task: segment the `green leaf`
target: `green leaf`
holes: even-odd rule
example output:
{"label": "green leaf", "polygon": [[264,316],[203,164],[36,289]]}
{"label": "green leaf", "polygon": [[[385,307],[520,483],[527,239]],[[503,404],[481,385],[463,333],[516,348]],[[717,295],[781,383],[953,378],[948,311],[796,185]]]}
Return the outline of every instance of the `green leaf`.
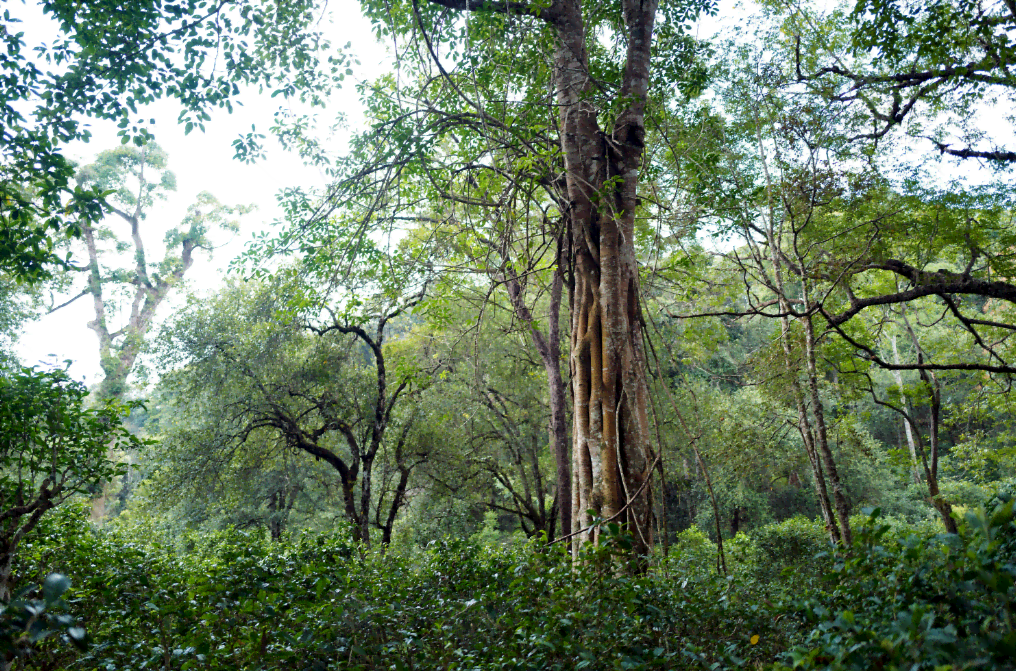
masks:
{"label": "green leaf", "polygon": [[69,588],[71,583],[68,577],[59,573],[52,573],[46,577],[43,586],[43,596],[47,604],[54,602],[60,598]]}

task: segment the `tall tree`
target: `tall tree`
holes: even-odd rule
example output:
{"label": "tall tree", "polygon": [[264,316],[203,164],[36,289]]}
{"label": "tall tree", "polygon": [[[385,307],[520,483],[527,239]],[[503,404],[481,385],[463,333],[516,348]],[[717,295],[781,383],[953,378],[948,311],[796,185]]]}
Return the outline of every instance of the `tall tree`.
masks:
{"label": "tall tree", "polygon": [[[833,366],[844,372],[873,363],[888,371],[923,371],[932,409],[936,408],[935,371],[977,370],[1010,374],[1011,322],[993,316],[1010,312],[1013,298],[1010,227],[1001,223],[1011,218],[1010,196],[1003,187],[964,191],[952,184],[943,190],[921,185],[930,175],[916,170],[920,154],[902,141],[890,146],[887,134],[902,117],[869,134],[877,90],[891,99],[895,78],[840,80],[845,68],[878,68],[857,53],[842,61],[849,35],[837,11],[821,18],[796,6],[775,18],[781,32],[762,27],[755,46],[734,48],[724,100],[726,120],[715,152],[724,158],[701,182],[708,185],[700,202],[726,232],[735,230],[746,245],[724,254],[745,297],[739,305],[718,306],[713,314],[762,316],[781,321],[786,371],[801,374],[787,382],[794,391],[805,445],[812,461],[816,487],[832,495],[823,510],[828,522],[837,517],[841,537],[848,542],[847,503],[831,449],[821,390],[823,376],[831,374],[828,347],[839,348]],[[934,356],[896,357],[886,345],[884,310],[925,304],[930,297],[939,302],[938,317],[954,324],[978,345],[975,349],[955,347]],[[934,108],[952,95],[939,80],[906,105],[910,122],[932,125],[941,121]],[[930,468],[929,490],[949,529],[955,528]],[[814,79],[802,75],[818,63],[836,62]],[[989,315],[984,298],[997,299]],[[933,105],[914,107],[920,99]],[[828,497],[818,490],[820,503]]]}
{"label": "tall tree", "polygon": [[[79,189],[92,189],[105,195],[105,208],[113,221],[81,221],[80,228],[88,263],[80,269],[85,276],[83,288],[75,296],[51,308],[51,312],[64,308],[84,297],[91,297],[94,318],[86,325],[97,335],[99,360],[103,376],[94,392],[99,399],[124,400],[128,390],[127,381],[136,364],[159,308],[174,290],[179,289],[199,250],[211,251],[210,229],[214,227],[238,231],[236,217],[249,208],[223,206],[208,192],[201,193],[180,225],[164,230],[164,252],[159,262],[151,263],[152,232],[161,224],[155,206],[176,188],[175,175],[167,169],[168,156],[155,142],[139,147],[127,145],[100,153],[94,162],[80,169],[75,177]],[[105,483],[102,494],[93,500],[92,520],[101,520],[106,514],[107,492]],[[121,490],[121,498],[125,502],[130,492],[130,470]],[[134,252],[127,267],[119,267],[120,255],[129,250]],[[129,308],[124,310],[120,301],[129,301]],[[115,319],[121,323],[111,327]]]}
{"label": "tall tree", "polygon": [[[1012,119],[1004,117],[1016,94],[1016,81],[1008,64],[1015,56],[1010,35],[1016,22],[1012,4],[1006,1],[917,3],[904,0],[859,0],[855,3],[821,10],[807,3],[773,2],[784,38],[770,41],[781,52],[786,77],[804,85],[808,95],[842,119],[841,137],[866,153],[893,192],[881,195],[884,220],[866,230],[872,243],[867,253],[857,253],[840,267],[846,300],[816,303],[833,329],[846,340],[852,339],[846,324],[860,312],[884,305],[900,305],[932,295],[939,298],[949,315],[990,354],[983,361],[916,361],[897,364],[873,350],[865,353],[884,369],[983,370],[1010,375],[1016,368],[1011,364],[998,330],[1012,330],[1012,320],[988,320],[978,313],[985,297],[1016,304],[1016,285],[1008,251],[1011,247],[1012,191],[1004,172],[1016,161],[1016,154],[1009,145]],[[898,282],[883,284],[873,279],[888,271]],[[994,180],[988,172],[969,169],[976,162],[992,168]],[[927,148],[935,156],[928,171],[918,169],[929,160]],[[958,166],[947,179],[941,165]]]}
{"label": "tall tree", "polygon": [[[195,260],[195,252],[202,249],[210,252],[214,245],[208,235],[213,227],[237,232],[237,218],[250,208],[222,206],[209,192],[201,192],[182,223],[165,231],[165,252],[160,262],[154,264],[150,261],[151,229],[158,225],[155,206],[177,187],[175,175],[167,169],[168,156],[157,144],[151,143],[140,148],[126,146],[100,153],[95,162],[82,168],[77,175],[78,184],[110,193],[106,206],[127,235],[117,233],[117,226],[100,223],[83,223],[82,234],[88,260],[86,286],[75,296],[57,307],[62,308],[81,298],[91,296],[95,317],[87,325],[97,336],[103,377],[97,389],[98,397],[122,399],[127,391],[127,379],[134,367],[158,309],[174,289],[178,289]],[[117,311],[112,297],[127,297],[131,303],[122,326],[112,329],[109,323]],[[132,263],[125,268],[118,268],[116,254],[132,250]]]}
{"label": "tall tree", "polygon": [[[73,164],[62,154],[66,142],[91,136],[85,116],[118,122],[123,143],[143,144],[153,136],[141,106],[161,98],[174,98],[181,103],[180,123],[188,130],[202,128],[215,108],[231,109],[243,86],[258,86],[288,98],[299,97],[315,104],[348,73],[348,57],[330,52],[328,42],[314,25],[323,9],[311,1],[266,3],[244,0],[224,0],[210,5],[203,0],[118,2],[104,1],[41,0],[34,4],[58,27],[53,41],[37,45],[38,36],[25,34],[40,23],[21,23],[18,4],[6,6],[0,18],[0,45],[5,55],[0,67],[0,269],[37,281],[68,262],[57,252],[61,236],[81,235],[81,225],[100,221],[104,207],[102,190],[75,188]],[[259,152],[253,134],[236,141],[237,154],[246,157]]]}
{"label": "tall tree", "polygon": [[[571,463],[573,548],[597,536],[596,518],[622,521],[635,537],[635,554],[645,555],[652,542],[649,476],[654,456],[650,441],[640,307],[636,221],[640,205],[638,187],[645,173],[646,109],[655,95],[655,108],[664,115],[675,87],[654,76],[654,66],[684,92],[701,86],[701,72],[693,66],[696,48],[683,29],[709,3],[672,1],[592,3],[564,0],[542,3],[456,0],[363,3],[379,35],[392,35],[399,56],[398,76],[384,77],[369,91],[368,106],[374,129],[355,143],[352,160],[341,165],[336,187],[318,209],[309,210],[298,231],[326,222],[336,207],[357,201],[364,225],[416,215],[450,216],[456,207],[458,221],[494,222],[496,235],[484,234],[487,241],[503,239],[496,227],[511,227],[524,237],[544,219],[562,222],[562,255],[570,306],[569,370],[572,389],[572,452],[555,456]],[[489,218],[478,214],[483,210],[500,213]],[[530,266],[515,262],[515,273]]]}

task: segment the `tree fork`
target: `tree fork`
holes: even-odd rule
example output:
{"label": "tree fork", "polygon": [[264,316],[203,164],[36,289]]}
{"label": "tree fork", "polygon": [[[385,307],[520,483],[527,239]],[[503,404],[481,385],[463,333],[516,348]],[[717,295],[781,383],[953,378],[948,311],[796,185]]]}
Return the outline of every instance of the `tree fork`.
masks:
{"label": "tree fork", "polygon": [[[648,83],[649,49],[657,3],[624,2],[624,18],[630,32],[622,95],[632,100],[620,114],[609,137],[598,128],[596,111],[588,100],[593,88],[588,72],[584,25],[580,3],[567,0],[555,4],[558,45],[555,60],[555,77],[568,194],[575,286],[572,302],[572,355],[574,427],[573,464],[576,471],[572,531],[586,527],[590,508],[599,518],[609,518],[624,510],[622,518],[633,535],[635,554],[646,555],[653,542],[649,493],[643,485],[648,477],[649,449],[646,384],[637,297],[638,271],[633,245],[636,195],[644,141],[644,108]],[[583,540],[595,540],[595,532],[574,537],[573,553]]]}

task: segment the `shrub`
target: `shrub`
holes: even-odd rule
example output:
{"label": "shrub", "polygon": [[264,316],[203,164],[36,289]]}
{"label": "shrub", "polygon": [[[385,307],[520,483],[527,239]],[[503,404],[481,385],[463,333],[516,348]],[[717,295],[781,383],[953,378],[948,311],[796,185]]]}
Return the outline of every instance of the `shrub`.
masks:
{"label": "shrub", "polygon": [[711,542],[694,533],[686,534],[675,551],[673,565],[636,577],[618,573],[618,551],[626,541],[619,529],[607,530],[603,547],[588,549],[579,568],[573,566],[563,547],[532,544],[520,547],[479,546],[454,538],[432,543],[418,558],[359,552],[344,538],[309,534],[272,544],[238,533],[219,535],[184,555],[155,544],[139,543],[123,529],[92,531],[79,521],[76,533],[64,529],[52,536],[61,546],[43,549],[39,540],[32,555],[75,571],[71,602],[95,643],[83,656],[52,645],[39,651],[38,661],[53,668],[84,669],[404,669],[736,668],[770,662],[788,643],[755,587],[724,579],[710,570],[676,571],[713,561]]}
{"label": "shrub", "polygon": [[788,652],[787,664],[799,669],[952,669],[969,668],[1016,669],[1016,633],[1013,629],[1013,608],[1016,603],[1016,566],[1006,549],[1016,533],[1013,523],[1013,499],[1002,496],[989,512],[968,513],[960,534],[912,535],[898,542],[889,537],[890,526],[880,522],[878,510],[872,511],[850,554],[839,562],[828,576],[831,586],[828,593],[812,595],[799,603],[807,624],[806,641]]}
{"label": "shrub", "polygon": [[830,551],[829,537],[820,522],[797,516],[778,523],[764,526],[754,530],[748,535],[740,534],[728,544],[730,548],[729,553],[739,574],[753,580],[774,583],[779,582],[784,572],[793,573],[795,587],[799,589],[803,581],[817,576],[826,564],[816,561],[816,556]]}

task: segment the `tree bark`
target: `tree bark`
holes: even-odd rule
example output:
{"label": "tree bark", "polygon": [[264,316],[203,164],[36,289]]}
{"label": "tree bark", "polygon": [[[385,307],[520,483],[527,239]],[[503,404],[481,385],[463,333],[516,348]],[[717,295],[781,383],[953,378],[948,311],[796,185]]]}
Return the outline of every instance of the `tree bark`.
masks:
{"label": "tree bark", "polygon": [[[821,457],[832,488],[836,517],[839,527],[839,533],[843,544],[848,546],[852,544],[852,533],[849,520],[849,508],[845,497],[833,454],[829,446],[827,429],[824,417],[824,408],[818,390],[818,377],[815,352],[816,346],[812,319],[809,314],[802,319],[805,333],[806,378],[815,426],[817,452]],[[805,288],[804,299],[806,309],[808,305],[807,291]]]}
{"label": "tree bark", "polygon": [[[172,289],[180,283],[194,262],[193,252],[197,247],[194,226],[181,243],[181,264],[164,278],[156,277],[154,283],[148,272],[147,259],[141,229],[143,193],[147,184],[144,173],[146,152],[142,149],[138,178],[139,186],[136,205],[132,213],[110,206],[113,212],[130,226],[135,262],[132,280],[134,294],[128,323],[118,331],[111,333],[106,320],[102,273],[93,226],[84,223],[82,230],[89,262],[86,292],[92,295],[94,320],[87,323],[88,328],[95,332],[99,341],[100,365],[103,371],[103,378],[94,393],[99,400],[112,399],[122,401],[127,392],[126,381],[133,368],[155,316],[156,311]],[[102,483],[100,495],[91,501],[91,520],[98,524],[105,518],[110,483]]]}
{"label": "tree bark", "polygon": [[[626,101],[609,135],[599,129],[596,110],[590,101],[593,83],[589,74],[584,21],[579,0],[561,0],[554,5],[557,40],[554,71],[568,199],[571,207],[568,216],[573,285],[570,295],[572,321],[570,362],[573,398],[573,486],[572,533],[588,527],[595,518],[618,517],[632,535],[636,556],[646,555],[653,542],[651,523],[651,491],[641,486],[649,476],[650,453],[645,372],[640,316],[637,267],[633,245],[637,188],[644,144],[644,110],[648,85],[649,57],[657,2],[622,2],[629,49],[620,94]],[[582,541],[597,541],[595,528],[573,537],[573,553],[577,553]]]}
{"label": "tree bark", "polygon": [[773,281],[781,315],[780,319],[781,329],[780,339],[790,387],[798,417],[798,427],[812,470],[813,484],[823,519],[832,542],[839,543],[842,536],[832,513],[825,476],[815,445],[815,434],[808,414],[804,395],[798,375],[798,367],[791,340],[791,324],[788,316],[791,306],[788,299],[784,282],[782,257],[779,251],[780,240],[777,235],[774,222],[775,210],[770,204],[769,215],[769,223],[766,230],[770,261],[773,268]]}
{"label": "tree bark", "polygon": [[[958,528],[952,516],[951,504],[941,494],[937,479],[939,447],[939,432],[941,416],[941,388],[934,372],[920,369],[919,373],[928,393],[930,404],[928,419],[930,458],[930,464],[922,445],[918,444],[928,488],[930,501],[942,517],[944,525],[948,533],[958,533]],[[919,364],[925,363],[926,355],[916,334],[911,326],[904,305],[901,309],[901,318],[917,354]],[[920,432],[912,414],[903,416],[920,441]]]}
{"label": "tree bark", "polygon": [[[798,416],[798,426],[813,472],[815,489],[825,523],[832,541],[850,545],[852,539],[846,505],[832,453],[829,448],[822,404],[818,392],[814,328],[809,311],[810,307],[807,281],[801,284],[804,315],[798,318],[804,330],[805,385],[799,379],[799,367],[793,353],[789,315],[793,312],[784,279],[784,267],[788,262],[783,247],[784,217],[794,215],[785,202],[779,216],[777,210],[774,179],[770,171],[762,136],[762,118],[756,118],[756,139],[766,183],[767,219],[764,232],[769,262],[772,267],[771,288],[776,294],[781,316],[781,340],[791,388]],[[832,484],[835,515],[830,505],[826,480],[826,471]],[[755,249],[756,259],[760,269],[764,263],[764,256]],[[803,258],[798,260],[798,271],[804,268]],[[749,232],[746,239],[751,240],[753,235]],[[796,233],[791,221],[791,230]],[[789,262],[793,272],[793,263]]]}
{"label": "tree bark", "polygon": [[[919,467],[917,452],[913,430],[909,422],[904,417],[903,424],[912,464],[912,476],[914,484],[920,484],[921,481]],[[903,383],[901,371],[897,369],[891,372],[900,390],[901,397],[908,412],[913,413],[903,392]],[[897,346],[897,340],[895,334],[891,336],[891,344],[896,365],[900,364],[899,352]]]}

